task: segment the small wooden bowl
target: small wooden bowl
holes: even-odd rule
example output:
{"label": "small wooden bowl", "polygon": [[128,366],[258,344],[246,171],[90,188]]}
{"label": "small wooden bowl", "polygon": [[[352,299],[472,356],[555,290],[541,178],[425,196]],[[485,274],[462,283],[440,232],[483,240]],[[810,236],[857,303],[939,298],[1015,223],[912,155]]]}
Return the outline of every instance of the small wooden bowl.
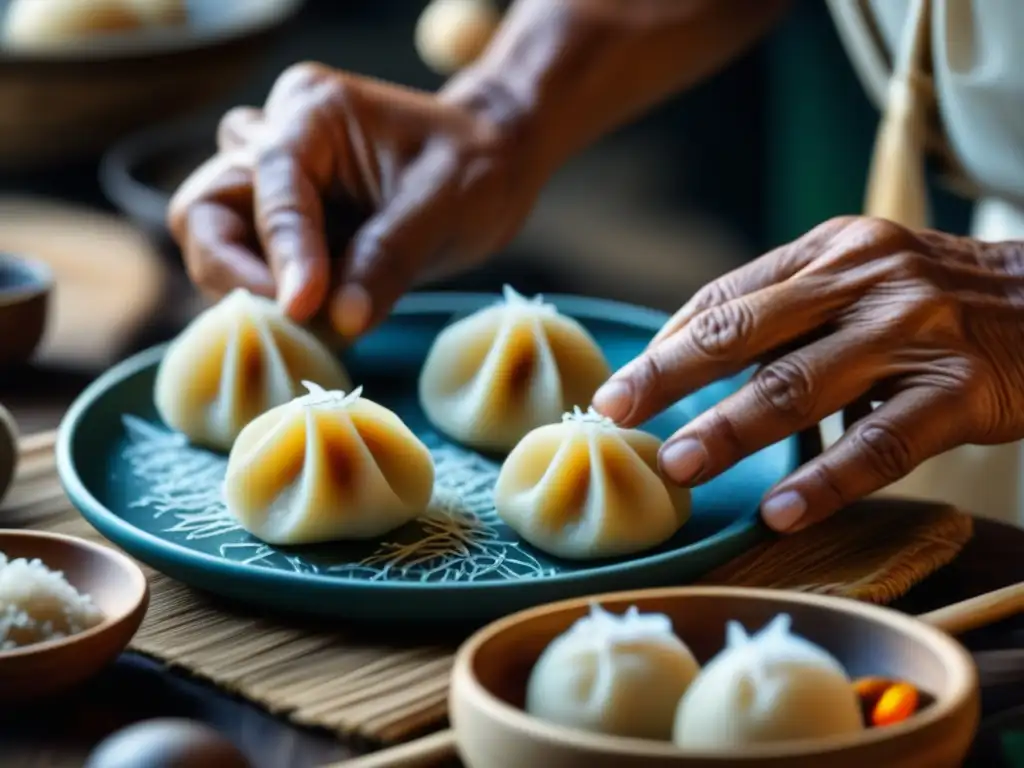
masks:
{"label": "small wooden bowl", "polygon": [[[898,612],[843,599],[768,590],[718,587],[686,587],[618,593],[556,603],[512,615],[481,630],[462,646],[454,663],[449,709],[461,757],[470,768],[520,768],[528,765],[549,768],[651,768],[663,766],[698,768],[750,765],[795,768],[941,768],[961,765],[979,722],[978,678],[970,655],[954,640],[940,630]],[[743,751],[715,752],[684,751],[673,744],[593,734],[543,722],[522,711],[526,684],[533,665],[548,643],[588,612],[591,601],[619,614],[634,604],[643,612],[663,612],[671,617],[675,630],[703,664],[724,646],[726,621],[739,620],[750,632],[760,628],[781,611],[792,615],[794,631],[834,653],[852,676],[877,675],[906,679],[937,698],[935,703],[903,723],[859,733],[852,737],[765,745]]]}
{"label": "small wooden bowl", "polygon": [[0,367],[22,364],[30,359],[41,341],[46,328],[49,298],[53,285],[52,273],[44,263],[21,259],[7,254],[0,254]]}
{"label": "small wooden bowl", "polygon": [[104,621],[95,627],[67,638],[0,652],[0,703],[5,705],[58,693],[86,680],[112,661],[125,649],[140,625],[148,607],[149,591],[147,580],[141,569],[129,558],[111,548],[73,537],[43,532],[0,530],[0,550],[9,558],[38,558],[50,569],[64,572],[65,577],[79,592],[89,595],[105,616]]}

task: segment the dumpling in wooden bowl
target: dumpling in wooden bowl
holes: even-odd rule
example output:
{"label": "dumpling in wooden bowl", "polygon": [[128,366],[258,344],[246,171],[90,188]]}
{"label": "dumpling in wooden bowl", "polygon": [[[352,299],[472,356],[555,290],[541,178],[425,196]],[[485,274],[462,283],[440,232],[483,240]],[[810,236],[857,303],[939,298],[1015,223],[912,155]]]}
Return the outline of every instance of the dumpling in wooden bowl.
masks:
{"label": "dumpling in wooden bowl", "polygon": [[509,451],[533,428],[558,421],[562,413],[576,406],[588,406],[598,387],[608,379],[612,371],[599,346],[582,325],[539,298],[527,299],[506,286],[504,300],[454,323],[439,334],[426,359],[419,382],[420,402],[429,420],[446,435],[466,445],[488,451]]}
{"label": "dumpling in wooden bowl", "polygon": [[728,623],[726,648],[710,661],[693,682],[680,702],[675,717],[673,739],[678,746],[699,751],[734,750],[760,743],[848,736],[864,729],[860,701],[853,685],[840,663],[828,651],[791,632],[791,616],[781,613],[756,635],[749,636],[738,622]]}
{"label": "dumpling in wooden bowl", "polygon": [[198,316],[171,344],[159,367],[155,385],[155,401],[159,414],[167,425],[187,436],[192,442],[227,451],[248,422],[274,407],[287,403],[303,392],[302,380],[313,380],[330,390],[350,390],[351,384],[348,375],[333,353],[310,332],[289,320],[274,301],[238,289]]}
{"label": "dumpling in wooden bowl", "polygon": [[689,648],[674,634],[670,618],[663,614],[640,614],[634,605],[622,615],[607,612],[597,605],[592,605],[590,614],[576,621],[571,628],[551,642],[538,659],[528,679],[525,709],[531,715],[550,722],[599,733],[639,738],[670,740],[678,703],[699,670],[699,665]]}
{"label": "dumpling in wooden bowl", "polygon": [[269,544],[289,545],[376,538],[425,513],[431,500],[434,481],[434,464],[430,452],[395,413],[361,396],[361,387],[350,393],[327,391],[309,382],[303,382],[310,392],[257,418],[242,430],[230,453],[224,485],[225,504],[246,531]]}
{"label": "dumpling in wooden bowl", "polygon": [[584,413],[578,409],[563,416],[560,423],[539,427],[524,437],[504,462],[495,487],[494,504],[499,517],[531,545],[564,559],[595,559],[629,555],[654,547],[672,537],[691,516],[690,490],[672,484],[659,470],[657,456],[662,441],[647,432],[619,427],[591,409]]}

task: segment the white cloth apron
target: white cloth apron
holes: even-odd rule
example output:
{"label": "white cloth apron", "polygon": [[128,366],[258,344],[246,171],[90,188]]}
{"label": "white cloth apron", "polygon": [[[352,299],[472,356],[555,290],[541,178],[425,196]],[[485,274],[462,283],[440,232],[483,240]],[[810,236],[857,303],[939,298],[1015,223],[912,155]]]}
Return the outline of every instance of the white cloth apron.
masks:
{"label": "white cloth apron", "polygon": [[[1024,44],[1024,0],[932,0],[932,55],[937,101],[948,140],[966,173],[992,196],[977,202],[971,235],[983,240],[1024,240]],[[887,488],[882,494],[945,501],[975,514],[1024,525],[1024,442],[998,446],[964,446],[925,463],[905,479]],[[829,0],[841,36],[856,69],[876,106],[884,104],[887,71],[880,61],[876,45],[869,41],[856,21],[858,0]],[[908,0],[867,0],[888,52],[897,45],[909,10]],[[840,435],[840,422],[833,417],[822,428],[827,445]]]}

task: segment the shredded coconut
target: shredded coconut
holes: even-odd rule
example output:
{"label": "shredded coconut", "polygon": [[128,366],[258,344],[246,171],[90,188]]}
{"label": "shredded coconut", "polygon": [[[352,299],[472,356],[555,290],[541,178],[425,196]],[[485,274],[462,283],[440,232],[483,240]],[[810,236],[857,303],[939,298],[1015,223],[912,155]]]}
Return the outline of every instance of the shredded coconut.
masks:
{"label": "shredded coconut", "polygon": [[103,620],[103,614],[89,596],[81,593],[67,581],[62,572],[50,570],[41,560],[19,558],[11,560],[0,552],[0,650],[10,650],[38,643],[60,639],[82,632],[95,626]]}

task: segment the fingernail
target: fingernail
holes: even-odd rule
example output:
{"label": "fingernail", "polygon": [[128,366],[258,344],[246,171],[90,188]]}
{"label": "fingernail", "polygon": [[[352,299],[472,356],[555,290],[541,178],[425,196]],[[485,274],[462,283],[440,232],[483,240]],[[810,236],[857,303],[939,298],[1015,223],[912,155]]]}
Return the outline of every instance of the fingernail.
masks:
{"label": "fingernail", "polygon": [[784,491],[765,500],[761,506],[762,515],[769,526],[777,531],[784,532],[793,527],[804,515],[807,509],[807,504],[803,497],[796,491]]}
{"label": "fingernail", "polygon": [[352,338],[361,335],[370,323],[372,311],[372,300],[366,289],[357,284],[350,284],[345,286],[336,294],[331,307],[331,318],[336,331],[346,338]]}
{"label": "fingernail", "polygon": [[683,485],[691,482],[699,476],[704,467],[706,460],[706,453],[701,443],[697,440],[689,438],[684,438],[668,443],[660,449],[660,463],[665,474],[676,483]]}
{"label": "fingernail", "polygon": [[303,274],[301,268],[292,263],[287,263],[282,269],[278,280],[277,291],[277,299],[279,304],[286,312],[290,313],[303,288]]}
{"label": "fingernail", "polygon": [[622,421],[628,417],[633,408],[633,395],[631,386],[626,382],[619,380],[611,380],[600,387],[593,399],[593,406],[605,416],[616,422]]}

